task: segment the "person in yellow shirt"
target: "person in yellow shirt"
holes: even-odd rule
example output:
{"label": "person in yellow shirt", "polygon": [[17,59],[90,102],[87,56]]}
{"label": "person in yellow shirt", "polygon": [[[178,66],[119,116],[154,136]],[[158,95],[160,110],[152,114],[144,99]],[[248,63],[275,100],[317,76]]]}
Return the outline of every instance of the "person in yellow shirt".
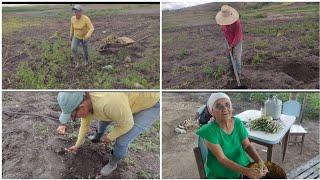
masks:
{"label": "person in yellow shirt", "polygon": [[79,67],[79,58],[77,53],[78,45],[82,45],[84,53],[85,65],[87,65],[89,61],[88,48],[88,40],[91,36],[94,30],[94,28],[92,24],[90,18],[85,15],[82,14],[82,8],[80,5],[76,5],[72,8],[73,12],[74,10],[75,16],[72,16],[71,21],[70,33],[71,47],[73,58],[76,64],[76,68]]}
{"label": "person in yellow shirt", "polygon": [[[115,127],[108,133],[103,138],[104,143],[110,143],[114,141],[113,149],[108,164],[103,167],[100,172],[102,176],[106,176],[116,169],[118,161],[124,158],[127,153],[129,144],[140,134],[149,129],[159,116],[160,105],[159,104],[160,94],[157,92],[60,92],[57,97],[58,103],[62,111],[59,119],[62,124],[66,124],[71,119],[81,118],[81,124],[77,140],[75,145],[67,149],[70,152],[76,153],[81,145],[84,143],[85,137],[88,131],[91,120],[95,119],[99,121],[99,129],[94,139],[90,139],[94,142],[99,142],[101,137],[104,135],[106,128],[111,122],[115,122]],[[58,127],[58,132],[64,131],[66,127],[63,125]]]}

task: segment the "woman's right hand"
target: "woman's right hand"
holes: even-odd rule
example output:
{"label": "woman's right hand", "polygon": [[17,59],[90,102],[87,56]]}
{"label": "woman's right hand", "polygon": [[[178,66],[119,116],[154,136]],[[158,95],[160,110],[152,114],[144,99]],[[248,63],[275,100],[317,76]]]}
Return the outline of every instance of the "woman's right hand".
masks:
{"label": "woman's right hand", "polygon": [[246,168],[246,170],[244,176],[245,174],[248,178],[253,179],[258,179],[262,177],[259,169],[255,168]]}
{"label": "woman's right hand", "polygon": [[77,152],[79,148],[74,145],[75,146],[70,147],[66,149],[65,150],[74,154],[77,153]]}
{"label": "woman's right hand", "polygon": [[57,128],[57,132],[60,134],[65,134],[66,126],[62,125]]}

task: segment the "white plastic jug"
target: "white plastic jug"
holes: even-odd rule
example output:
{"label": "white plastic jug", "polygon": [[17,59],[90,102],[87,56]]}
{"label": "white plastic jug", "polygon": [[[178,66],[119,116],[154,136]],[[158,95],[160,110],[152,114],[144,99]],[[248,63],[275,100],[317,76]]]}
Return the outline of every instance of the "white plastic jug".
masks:
{"label": "white plastic jug", "polygon": [[268,99],[265,103],[265,112],[266,116],[270,116],[275,120],[276,120],[280,119],[282,107],[282,101],[277,98],[276,96],[270,95]]}

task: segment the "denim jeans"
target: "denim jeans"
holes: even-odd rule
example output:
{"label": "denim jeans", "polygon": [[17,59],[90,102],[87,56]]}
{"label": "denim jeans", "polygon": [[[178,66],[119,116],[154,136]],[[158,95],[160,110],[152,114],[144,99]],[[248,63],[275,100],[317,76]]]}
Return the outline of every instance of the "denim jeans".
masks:
{"label": "denim jeans", "polygon": [[[241,66],[242,62],[241,64],[242,47],[243,41],[241,41],[233,48],[232,52],[233,58],[236,63],[236,68],[239,75],[240,77],[241,71]],[[228,60],[229,70],[230,68],[231,72],[233,72],[233,68],[230,55],[229,52],[226,52],[226,54]],[[226,50],[228,47],[228,43],[225,39],[225,43],[224,45]]]}
{"label": "denim jeans", "polygon": [[[152,107],[148,109],[146,109],[133,115],[134,120],[134,124],[133,128],[126,133],[116,139],[114,144],[113,151],[113,156],[118,159],[121,159],[125,157],[127,153],[129,144],[139,135],[150,128],[155,121],[159,116],[160,112],[160,103],[158,102],[157,104]],[[98,133],[104,133],[106,129],[106,127],[112,122],[99,121],[99,126]]]}
{"label": "denim jeans", "polygon": [[77,38],[74,36],[73,36],[71,45],[71,49],[73,56],[74,60],[76,61],[80,60],[78,58],[78,46],[81,45],[82,45],[84,53],[84,57],[87,62],[88,60],[88,42]]}

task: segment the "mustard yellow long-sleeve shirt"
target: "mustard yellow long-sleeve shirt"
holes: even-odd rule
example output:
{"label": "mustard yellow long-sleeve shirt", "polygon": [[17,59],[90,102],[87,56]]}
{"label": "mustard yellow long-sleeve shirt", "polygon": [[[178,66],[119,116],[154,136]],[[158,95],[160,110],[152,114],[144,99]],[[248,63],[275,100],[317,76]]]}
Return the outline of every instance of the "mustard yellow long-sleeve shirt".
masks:
{"label": "mustard yellow long-sleeve shirt", "polygon": [[85,16],[86,15],[81,15],[80,19],[77,19],[76,16],[72,16],[71,21],[70,33],[70,37],[76,36],[75,37],[82,40],[86,40],[90,38],[94,30],[94,28],[89,17]]}
{"label": "mustard yellow long-sleeve shirt", "polygon": [[91,100],[93,108],[93,113],[88,115],[87,117],[81,119],[81,124],[76,144],[76,148],[82,145],[84,141],[86,135],[89,129],[89,125],[92,119],[104,121],[111,121],[115,122],[115,128],[107,135],[109,139],[113,141],[118,137],[126,133],[133,127],[134,123],[133,114],[152,107],[158,102],[160,98],[160,94],[157,92],[97,92],[89,93]]}

